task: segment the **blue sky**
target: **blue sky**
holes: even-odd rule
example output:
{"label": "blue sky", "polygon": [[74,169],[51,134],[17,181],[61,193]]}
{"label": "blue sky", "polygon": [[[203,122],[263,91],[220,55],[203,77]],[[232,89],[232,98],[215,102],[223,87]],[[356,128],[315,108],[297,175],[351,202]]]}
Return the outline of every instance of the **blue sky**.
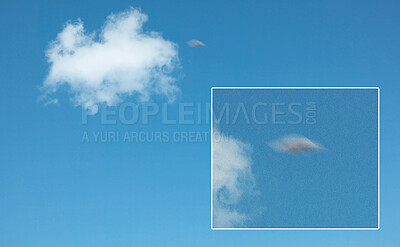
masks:
{"label": "blue sky", "polygon": [[[0,120],[1,139],[0,144],[0,240],[1,246],[200,246],[241,245],[318,246],[399,246],[399,179],[399,117],[397,113],[400,72],[398,66],[400,62],[399,5],[397,1],[190,1],[22,1],[0,2],[0,104],[2,116]],[[138,7],[150,18],[143,28],[161,32],[166,40],[177,43],[181,65],[181,77],[176,83],[180,91],[175,102],[210,102],[210,86],[380,86],[381,93],[381,229],[377,231],[364,231],[236,232],[210,230],[210,142],[179,143],[81,143],[83,131],[118,130],[180,130],[210,131],[209,123],[194,125],[163,125],[157,120],[146,126],[103,126],[96,120],[82,126],[80,107],[72,107],[67,94],[59,96],[60,104],[44,106],[38,99],[41,94],[39,90],[50,69],[44,53],[68,20],[80,18],[89,32],[100,30],[109,14],[127,10],[129,6]],[[184,43],[191,39],[199,39],[208,45],[203,49],[193,49]]]}
{"label": "blue sky", "polygon": [[[251,190],[241,189],[244,194],[242,199],[230,206],[247,215],[247,219],[229,227],[292,228],[378,228],[378,134],[377,127],[378,119],[377,90],[373,89],[350,90],[278,89],[222,89],[214,88],[213,94],[214,126],[219,132],[251,145],[249,165],[255,180],[255,186]],[[276,151],[267,144],[293,134],[302,135],[325,146],[323,151],[300,155]],[[246,196],[252,199],[252,203],[246,204]],[[254,190],[258,191],[258,195],[248,196]],[[229,105],[229,114],[223,109]],[[218,176],[218,171],[214,169],[214,177]],[[241,103],[245,110],[239,112]],[[221,161],[214,157],[214,164]]]}

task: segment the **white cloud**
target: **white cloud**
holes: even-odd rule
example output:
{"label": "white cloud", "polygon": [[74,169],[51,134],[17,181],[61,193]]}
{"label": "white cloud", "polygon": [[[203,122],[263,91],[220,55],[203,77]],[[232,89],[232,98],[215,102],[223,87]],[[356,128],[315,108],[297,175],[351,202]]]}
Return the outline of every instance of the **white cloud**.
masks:
{"label": "white cloud", "polygon": [[279,138],[278,140],[276,140],[268,143],[268,145],[276,151],[281,152],[285,152],[295,154],[301,154],[308,153],[316,151],[322,151],[326,150],[326,148],[317,142],[309,139],[305,137],[298,135],[290,135]]}
{"label": "white cloud", "polygon": [[65,84],[72,96],[72,100],[75,104],[91,109],[96,109],[98,104],[103,103],[114,105],[121,101],[124,97],[134,95],[138,96],[143,100],[147,100],[151,94],[158,94],[165,95],[170,101],[174,99],[177,89],[174,78],[171,73],[179,63],[177,45],[163,38],[158,32],[144,32],[142,28],[143,23],[147,21],[147,16],[136,9],[131,8],[127,11],[109,15],[100,33],[87,33],[81,20],[74,22],[68,22],[50,46],[46,53],[50,65],[49,72],[43,85],[46,97],[52,98],[54,93],[62,88]]}
{"label": "white cloud", "polygon": [[242,213],[241,213],[221,204],[219,201],[215,201],[213,207],[213,217],[214,215],[213,223],[213,227],[218,228],[231,228],[239,225],[240,226],[247,218],[246,214]]}
{"label": "white cloud", "polygon": [[251,156],[251,146],[238,140],[223,134],[214,129],[213,138],[213,222],[213,227],[234,227],[242,225],[248,217],[245,213],[239,211],[237,207],[246,192],[247,195],[254,193],[255,181],[251,168],[252,164]]}

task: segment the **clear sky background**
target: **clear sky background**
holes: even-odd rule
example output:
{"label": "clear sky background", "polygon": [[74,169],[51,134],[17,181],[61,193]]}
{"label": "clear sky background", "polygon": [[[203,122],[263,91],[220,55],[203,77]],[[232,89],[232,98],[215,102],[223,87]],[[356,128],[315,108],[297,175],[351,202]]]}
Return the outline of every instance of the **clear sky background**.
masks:
{"label": "clear sky background", "polygon": [[[83,246],[243,246],[393,246],[400,245],[399,230],[399,156],[400,118],[398,114],[400,65],[399,3],[395,1],[139,1],[18,1],[0,2],[0,132],[0,246]],[[235,232],[210,230],[210,142],[186,143],[105,143],[82,144],[82,131],[108,129],[94,120],[85,126],[81,124],[81,110],[72,106],[65,97],[58,105],[43,106],[38,100],[39,90],[49,69],[44,52],[66,22],[80,17],[89,31],[99,30],[110,13],[126,10],[129,6],[140,7],[150,18],[144,29],[160,31],[165,38],[178,44],[183,76],[177,83],[181,91],[176,101],[210,102],[210,86],[381,86],[381,229],[377,231],[357,231]],[[145,127],[136,125],[134,129],[158,130],[162,129],[210,131],[210,124],[165,127],[155,121]],[[191,39],[199,39],[208,45],[203,49],[193,49],[184,43]]]}
{"label": "clear sky background", "polygon": [[[251,90],[213,89],[214,124],[218,131],[251,145],[251,165],[256,184],[254,190],[258,191],[258,195],[254,196],[250,205],[244,198],[233,206],[248,216],[247,220],[238,225],[242,227],[297,228],[305,227],[324,228],[334,227],[339,228],[378,228],[378,175],[377,90],[370,89],[354,90],[275,90],[261,89]],[[325,146],[325,151],[299,155],[277,152],[266,144],[294,134],[302,135]],[[230,112],[221,115],[225,105],[229,105]],[[308,102],[314,102],[315,110],[310,110]],[[240,104],[244,106],[245,111],[240,111],[235,120]],[[260,123],[265,117],[267,113],[268,123]],[[219,124],[215,123],[217,116],[221,116]],[[254,108],[260,102],[266,105]],[[314,116],[311,111],[317,115],[314,119],[307,116]],[[301,116],[293,114],[291,109]],[[253,108],[256,114],[253,118]],[[299,105],[288,106],[294,103]]]}

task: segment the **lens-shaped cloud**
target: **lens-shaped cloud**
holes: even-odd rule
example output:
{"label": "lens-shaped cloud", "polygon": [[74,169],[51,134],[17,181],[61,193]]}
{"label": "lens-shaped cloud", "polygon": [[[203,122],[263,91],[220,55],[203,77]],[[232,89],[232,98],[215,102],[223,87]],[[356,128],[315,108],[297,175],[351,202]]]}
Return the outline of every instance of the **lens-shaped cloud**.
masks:
{"label": "lens-shaped cloud", "polygon": [[280,138],[277,140],[269,142],[268,145],[273,149],[278,152],[284,152],[294,154],[304,154],[318,151],[322,151],[326,150],[326,148],[317,142],[300,135],[289,135]]}
{"label": "lens-shaped cloud", "polygon": [[205,47],[206,45],[202,42],[198,40],[191,40],[186,43],[189,45],[189,46],[198,48],[201,47]]}

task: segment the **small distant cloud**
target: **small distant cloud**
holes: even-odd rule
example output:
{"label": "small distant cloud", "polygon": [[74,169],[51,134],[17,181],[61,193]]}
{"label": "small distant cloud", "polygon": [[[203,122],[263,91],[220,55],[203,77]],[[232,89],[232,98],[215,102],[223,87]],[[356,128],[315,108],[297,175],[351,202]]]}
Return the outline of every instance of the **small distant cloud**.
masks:
{"label": "small distant cloud", "polygon": [[81,20],[66,23],[63,29],[51,43],[46,53],[47,58],[50,65],[48,74],[43,84],[44,95],[41,99],[54,104],[54,93],[66,88],[70,94],[72,102],[76,105],[80,105],[91,110],[96,110],[98,104],[104,103],[108,105],[115,105],[128,96],[137,96],[142,100],[147,100],[151,94],[165,95],[170,101],[174,100],[174,96],[178,89],[175,84],[175,78],[170,74],[179,64],[177,45],[163,38],[160,33],[143,31],[142,26],[148,20],[148,16],[131,7],[128,11],[110,15],[99,33],[87,33]]}
{"label": "small distant cloud", "polygon": [[284,152],[294,154],[302,154],[314,152],[318,151],[322,151],[326,150],[326,148],[317,142],[309,139],[303,136],[297,135],[290,135],[279,138],[278,140],[276,140],[268,143],[269,146],[273,149],[278,152]]}
{"label": "small distant cloud", "polygon": [[255,180],[252,172],[251,147],[250,145],[241,141],[225,135],[214,129],[213,138],[213,186],[213,227],[221,228],[241,226],[248,219],[248,215],[244,212],[240,212],[237,206],[241,201],[245,195],[250,195],[255,193]]}
{"label": "small distant cloud", "polygon": [[189,45],[189,46],[198,48],[201,47],[205,47],[206,45],[202,42],[198,40],[191,40],[186,43]]}

